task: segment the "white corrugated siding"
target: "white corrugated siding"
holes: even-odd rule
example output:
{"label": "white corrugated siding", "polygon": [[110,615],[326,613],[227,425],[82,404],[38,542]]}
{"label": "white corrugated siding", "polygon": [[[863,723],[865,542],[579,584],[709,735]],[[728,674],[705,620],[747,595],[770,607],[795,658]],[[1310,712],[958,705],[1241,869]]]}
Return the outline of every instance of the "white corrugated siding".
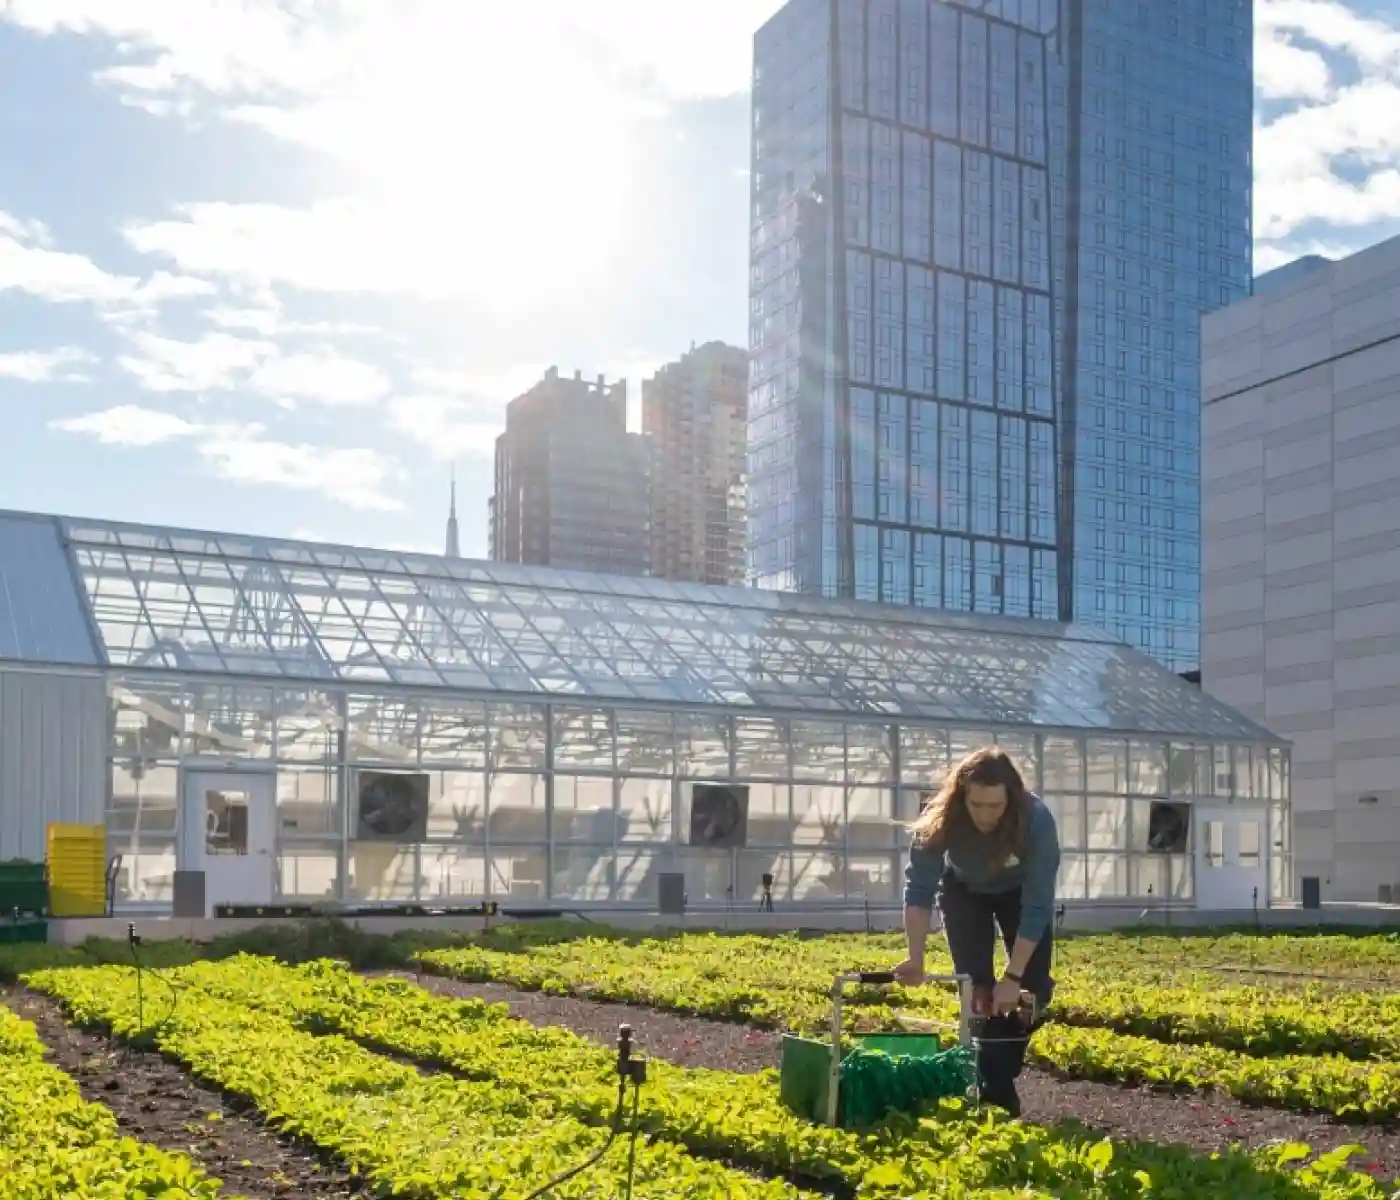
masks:
{"label": "white corrugated siding", "polygon": [[107,748],[107,704],[104,683],[101,676],[0,669],[0,860],[18,857],[37,859],[45,858],[47,825],[51,822],[104,823],[108,787]]}

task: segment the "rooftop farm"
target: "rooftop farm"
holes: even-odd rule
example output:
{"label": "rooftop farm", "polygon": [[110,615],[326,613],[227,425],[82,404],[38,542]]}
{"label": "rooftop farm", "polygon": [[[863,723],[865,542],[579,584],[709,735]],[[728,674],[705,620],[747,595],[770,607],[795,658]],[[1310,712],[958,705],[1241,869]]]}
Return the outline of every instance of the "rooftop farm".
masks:
{"label": "rooftop farm", "polygon": [[[464,939],[379,938],[311,927],[197,945],[153,942],[135,955],[122,945],[4,947],[0,967],[0,1176],[6,1198],[379,1196],[519,1200],[606,1147],[598,1161],[547,1194],[559,1197],[675,1198],[1146,1197],[1390,1198],[1400,1186],[1400,936],[1122,933],[1062,940],[1053,1015],[1032,1040],[1021,1121],[950,1099],[852,1130],[814,1124],[781,1103],[777,1072],[782,1031],[822,1034],[837,972],[888,968],[901,954],[897,935],[628,934],[589,924],[519,924]],[[845,1017],[860,1031],[895,1029],[902,1018],[949,1020],[954,994],[934,987],[861,989]],[[614,1039],[625,1021],[648,1060],[646,1082],[626,1095],[622,1135],[607,1145],[619,1098]]]}

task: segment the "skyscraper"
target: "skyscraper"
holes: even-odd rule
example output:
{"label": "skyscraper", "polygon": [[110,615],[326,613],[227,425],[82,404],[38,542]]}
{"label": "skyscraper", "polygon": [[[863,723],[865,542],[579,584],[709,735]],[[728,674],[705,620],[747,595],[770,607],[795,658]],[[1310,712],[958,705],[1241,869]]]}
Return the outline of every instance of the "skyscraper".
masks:
{"label": "skyscraper", "polygon": [[1244,0],[792,0],[756,34],[752,165],[750,473],[751,580],[765,586],[985,613],[1086,620],[1107,625],[1177,667],[1195,666],[1199,548],[1198,315],[1249,286],[1250,16]]}
{"label": "skyscraper", "polygon": [[748,352],[717,341],[693,348],[678,360],[665,365],[642,384],[642,429],[651,445],[651,574],[660,578],[725,585],[742,585],[745,577],[745,491]]}
{"label": "skyscraper", "polygon": [[585,380],[579,371],[570,380],[551,367],[542,380],[507,406],[506,430],[496,439],[495,492],[489,502],[491,556],[493,560],[628,575],[648,574],[648,452],[642,435],[626,431],[627,393],[626,381]]}

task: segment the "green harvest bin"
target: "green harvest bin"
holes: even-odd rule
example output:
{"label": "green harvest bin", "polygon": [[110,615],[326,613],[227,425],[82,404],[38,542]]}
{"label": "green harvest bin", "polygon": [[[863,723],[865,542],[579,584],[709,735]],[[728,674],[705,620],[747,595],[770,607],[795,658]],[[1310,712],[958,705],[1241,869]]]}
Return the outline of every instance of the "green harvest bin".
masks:
{"label": "green harvest bin", "polygon": [[7,919],[0,922],[0,945],[20,943],[47,943],[48,920],[39,919],[15,921]]}
{"label": "green harvest bin", "polygon": [[[831,1043],[787,1034],[781,1040],[780,1097],[784,1105],[799,1116],[818,1124],[826,1122],[831,1058]],[[939,1036],[920,1033],[885,1033],[859,1036],[853,1039],[857,1049],[883,1052],[894,1057],[923,1057],[936,1055],[946,1048]],[[837,1125],[844,1128],[849,1127],[838,1089],[837,1106]]]}
{"label": "green harvest bin", "polygon": [[9,917],[17,908],[22,915],[47,916],[49,902],[46,863],[24,861],[19,862],[0,862],[0,919]]}

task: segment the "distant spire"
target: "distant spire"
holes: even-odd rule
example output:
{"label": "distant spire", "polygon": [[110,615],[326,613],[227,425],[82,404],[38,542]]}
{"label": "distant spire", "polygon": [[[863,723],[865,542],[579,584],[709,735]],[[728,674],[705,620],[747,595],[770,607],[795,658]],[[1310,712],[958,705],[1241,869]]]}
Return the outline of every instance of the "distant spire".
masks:
{"label": "distant spire", "polygon": [[446,556],[450,558],[460,558],[459,532],[456,505],[455,465],[451,472],[449,513],[447,522],[446,539]]}

